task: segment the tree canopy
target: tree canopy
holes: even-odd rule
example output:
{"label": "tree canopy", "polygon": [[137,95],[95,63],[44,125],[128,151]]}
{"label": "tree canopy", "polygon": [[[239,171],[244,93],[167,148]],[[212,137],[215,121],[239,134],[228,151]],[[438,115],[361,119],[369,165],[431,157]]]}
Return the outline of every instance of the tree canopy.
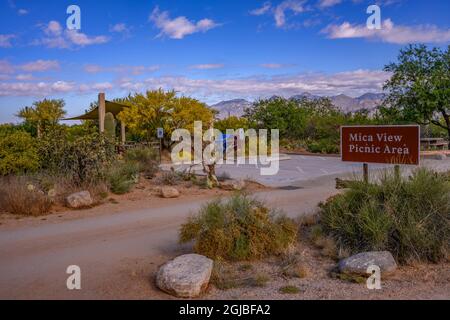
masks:
{"label": "tree canopy", "polygon": [[213,112],[206,105],[195,99],[187,97],[177,97],[176,91],[165,91],[161,89],[158,90],[148,91],[144,94],[134,94],[119,102],[131,106],[118,115],[118,119],[126,124],[128,129],[134,134],[149,139],[155,138],[157,127],[165,128],[166,136],[170,136],[173,130],[180,128],[193,130],[194,121],[202,121],[205,127],[213,120]]}
{"label": "tree canopy", "polygon": [[424,125],[432,124],[447,130],[450,138],[450,45],[445,51],[438,48],[429,49],[424,45],[411,45],[401,50],[397,62],[388,64],[384,70],[392,73],[392,77],[385,84],[384,89],[388,94],[383,107],[382,112],[388,116]]}
{"label": "tree canopy", "polygon": [[66,115],[66,111],[64,110],[65,104],[64,100],[55,100],[45,99],[43,100],[34,102],[32,107],[26,107],[22,109],[18,112],[17,116],[23,119],[37,128],[38,135],[43,132],[45,132],[47,129],[55,127],[62,118]]}

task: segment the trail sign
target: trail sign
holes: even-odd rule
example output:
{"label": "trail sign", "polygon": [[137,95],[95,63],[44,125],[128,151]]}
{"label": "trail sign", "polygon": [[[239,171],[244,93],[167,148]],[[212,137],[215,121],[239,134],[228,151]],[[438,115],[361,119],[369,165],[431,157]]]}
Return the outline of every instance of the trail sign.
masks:
{"label": "trail sign", "polygon": [[159,139],[163,139],[164,137],[164,129],[162,128],[158,128],[157,131],[157,138]]}
{"label": "trail sign", "polygon": [[341,153],[342,161],[349,162],[375,163],[386,164],[420,165],[420,127],[416,125],[406,125],[404,126],[345,126],[341,127]]}

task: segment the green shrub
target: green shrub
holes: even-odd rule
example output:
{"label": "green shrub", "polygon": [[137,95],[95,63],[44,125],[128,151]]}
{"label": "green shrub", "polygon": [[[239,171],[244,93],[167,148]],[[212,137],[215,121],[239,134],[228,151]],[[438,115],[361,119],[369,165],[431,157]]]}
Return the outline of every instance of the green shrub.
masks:
{"label": "green shrub", "polygon": [[50,211],[52,204],[50,197],[36,186],[26,177],[21,177],[11,176],[2,179],[0,182],[0,209],[12,214],[30,216],[37,216],[46,214]]}
{"label": "green shrub", "polygon": [[189,218],[188,222],[181,227],[180,236],[180,242],[184,243],[195,240],[194,251],[214,259],[220,258],[231,260],[246,260],[257,259],[272,255],[277,255],[282,253],[295,241],[297,233],[297,227],[292,220],[269,209],[262,203],[243,195],[236,195],[227,201],[217,200],[209,203],[203,207],[197,215]]}
{"label": "green shrub", "polygon": [[134,185],[138,182],[139,174],[139,166],[137,162],[129,161],[122,162],[117,162],[112,165],[107,173],[107,177],[108,185],[111,191],[115,194],[124,194],[129,192]]}
{"label": "green shrub", "polygon": [[0,135],[0,175],[16,174],[34,171],[39,167],[39,158],[35,140],[29,133],[22,131],[13,131],[12,133]]}
{"label": "green shrub", "polygon": [[307,145],[308,151],[314,153],[331,154],[335,154],[339,153],[339,145],[337,141],[329,139],[320,139],[320,140],[309,142]]}
{"label": "green shrub", "polygon": [[157,160],[158,156],[155,150],[150,148],[136,148],[128,150],[125,154],[125,160],[130,161],[134,161],[139,163],[139,168],[140,172],[144,174],[148,178],[152,178],[155,176],[159,169],[158,161]]}
{"label": "green shrub", "polygon": [[393,174],[387,173],[382,177],[380,182],[375,184],[355,183],[343,194],[334,197],[321,206],[321,224],[325,233],[335,239],[336,243],[352,253],[375,250],[390,250],[398,260],[403,263],[413,260],[436,262],[447,257],[449,244],[450,192],[450,184],[444,176],[425,169],[421,169],[414,172],[410,178],[398,178]]}
{"label": "green shrub", "polygon": [[73,141],[69,140],[64,130],[55,130],[43,136],[39,141],[39,153],[41,160],[42,169],[43,169],[55,175],[59,175],[70,176],[75,184],[97,183],[104,179],[105,170],[108,166],[115,158],[115,153],[113,147],[105,136],[95,133],[75,138]]}

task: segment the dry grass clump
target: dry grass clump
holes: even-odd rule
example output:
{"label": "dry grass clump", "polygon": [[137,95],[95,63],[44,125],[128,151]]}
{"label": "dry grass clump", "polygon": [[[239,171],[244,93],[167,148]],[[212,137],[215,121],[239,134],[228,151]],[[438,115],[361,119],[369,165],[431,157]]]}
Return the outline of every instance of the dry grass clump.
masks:
{"label": "dry grass clump", "polygon": [[312,273],[308,266],[301,262],[300,258],[295,254],[287,254],[282,257],[280,264],[280,274],[285,278],[298,278],[302,279],[307,277]]}
{"label": "dry grass clump", "polygon": [[410,178],[402,178],[388,172],[381,178],[379,183],[355,183],[342,194],[334,197],[321,206],[320,219],[320,224],[326,236],[332,238],[338,246],[347,249],[351,254],[365,251],[388,250],[402,263],[407,263],[411,261],[425,261],[438,262],[446,258],[449,252],[450,232],[450,182],[442,175],[426,169],[421,169],[414,172]]}
{"label": "dry grass clump", "polygon": [[215,261],[213,270],[211,280],[215,287],[221,290],[227,290],[235,288],[248,287],[265,287],[271,279],[267,273],[263,272],[253,272],[253,267],[249,268],[241,268],[244,266],[248,266],[248,264],[237,267],[219,258]]}
{"label": "dry grass clump", "polygon": [[195,241],[194,248],[195,252],[209,257],[213,259],[222,258],[228,260],[248,260],[259,259],[272,255],[278,255],[283,253],[295,242],[297,234],[297,226],[292,220],[269,209],[262,203],[239,193],[228,200],[215,200],[204,206],[196,216],[192,216],[180,229],[180,243]]}
{"label": "dry grass clump", "polygon": [[50,211],[52,204],[52,200],[48,195],[33,184],[29,182],[26,177],[20,177],[13,176],[9,177],[5,177],[0,180],[0,210],[13,214],[28,216],[38,216],[46,214]]}
{"label": "dry grass clump", "polygon": [[289,285],[290,286],[285,286],[281,288],[280,288],[279,292],[283,294],[296,294],[300,293],[300,289],[298,287]]}

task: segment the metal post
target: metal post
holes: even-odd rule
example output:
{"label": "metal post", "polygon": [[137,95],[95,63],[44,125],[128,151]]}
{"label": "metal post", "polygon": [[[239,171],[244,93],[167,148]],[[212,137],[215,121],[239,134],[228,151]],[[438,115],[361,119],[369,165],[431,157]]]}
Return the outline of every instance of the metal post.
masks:
{"label": "metal post", "polygon": [[369,165],[366,163],[364,163],[363,166],[363,171],[364,181],[365,183],[369,183]]}
{"label": "metal post", "polygon": [[400,180],[401,176],[400,167],[400,165],[395,165],[394,169],[395,177],[396,180]]}
{"label": "metal post", "polygon": [[160,159],[160,164],[162,164],[162,140],[161,138],[159,139],[160,143],[159,153],[160,157],[159,157]]}

